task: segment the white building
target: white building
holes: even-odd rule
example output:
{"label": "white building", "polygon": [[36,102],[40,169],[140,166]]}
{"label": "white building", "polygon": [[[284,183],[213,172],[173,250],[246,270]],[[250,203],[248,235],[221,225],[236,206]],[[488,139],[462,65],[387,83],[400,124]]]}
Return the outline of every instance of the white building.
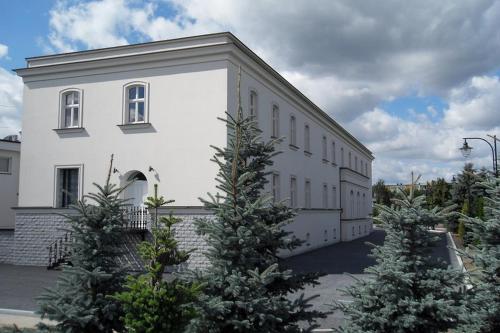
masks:
{"label": "white building", "polygon": [[[293,226],[296,236],[308,241],[298,252],[367,235],[371,230],[371,164],[373,157],[370,151],[229,32],[148,43],[37,57],[27,59],[27,67],[16,71],[24,80],[23,140],[21,160],[19,203],[16,219],[16,260],[22,264],[45,264],[47,255],[42,249],[60,234],[57,227],[64,223],[57,215],[70,203],[92,189],[92,182],[103,183],[111,153],[115,156],[114,181],[121,184],[137,180],[124,194],[139,206],[147,194],[152,193],[154,183],[158,184],[162,195],[176,200],[175,214],[185,215],[187,226],[192,218],[206,213],[197,198],[215,190],[217,167],[210,159],[214,152],[208,145],[223,146],[227,141],[227,133],[224,123],[216,119],[225,116],[225,110],[234,115],[237,103],[236,89],[238,67],[242,68],[241,90],[245,111],[255,115],[265,138],[286,136],[279,148],[283,153],[276,158],[268,190],[281,199],[289,198],[290,205],[301,209]],[[196,244],[199,240],[190,234],[193,229],[186,226],[186,244]]]}
{"label": "white building", "polygon": [[19,179],[20,149],[20,143],[15,135],[10,138],[0,139],[0,229],[14,229],[15,219],[15,212],[11,208],[17,206],[18,199]]}

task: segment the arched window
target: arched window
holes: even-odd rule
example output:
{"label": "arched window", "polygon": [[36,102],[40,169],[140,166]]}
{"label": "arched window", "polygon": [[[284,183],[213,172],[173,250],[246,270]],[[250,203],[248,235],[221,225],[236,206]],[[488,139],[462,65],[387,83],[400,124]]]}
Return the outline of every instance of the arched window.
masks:
{"label": "arched window", "polygon": [[251,92],[250,90],[250,95],[249,99],[250,101],[250,108],[249,106],[250,111],[249,114],[256,120],[258,116],[258,96],[256,91],[252,90]]}
{"label": "arched window", "polygon": [[365,175],[368,176],[368,166],[366,162],[365,167]]}
{"label": "arched window", "polygon": [[358,171],[358,158],[359,157],[355,156],[355,171]]}
{"label": "arched window", "polygon": [[323,209],[328,209],[328,187],[326,183],[324,184],[323,185],[323,196],[322,194],[323,202]]}
{"label": "arched window", "polygon": [[336,228],[333,228],[333,239],[336,239],[337,237]]}
{"label": "arched window", "polygon": [[144,123],[148,122],[147,115],[147,85],[143,83],[131,83],[125,86],[125,101],[124,120],[124,124],[129,124]]}
{"label": "arched window", "polygon": [[341,167],[344,167],[345,166],[344,161],[344,149],[345,148],[341,147]]}
{"label": "arched window", "polygon": [[327,242],[328,240],[327,230],[324,230],[324,242]]}
{"label": "arched window", "polygon": [[306,245],[309,246],[310,246],[310,233],[306,233]]}
{"label": "arched window", "polygon": [[311,207],[311,181],[308,179],[305,180],[305,185],[304,189],[305,193],[304,195],[305,199],[305,207],[306,209],[310,209]]}
{"label": "arched window", "polygon": [[349,151],[348,156],[349,160],[348,161],[349,164],[348,165],[351,170],[352,168],[352,155],[351,151]]}
{"label": "arched window", "polygon": [[337,191],[336,186],[333,186],[332,189],[332,208],[335,209],[337,208]]}
{"label": "arched window", "polygon": [[366,195],[367,194],[363,193],[362,208],[362,215],[363,217],[367,215],[367,212],[368,208],[367,210],[366,199]]}
{"label": "arched window", "polygon": [[363,175],[364,171],[363,164],[363,160],[360,160],[360,171]]}
{"label": "arched window", "polygon": [[326,136],[323,136],[322,139],[322,155],[323,161],[327,161],[327,140]]}
{"label": "arched window", "polygon": [[277,138],[280,136],[279,129],[279,109],[278,105],[273,105],[272,108],[272,137]]}
{"label": "arched window", "polygon": [[358,226],[359,229],[358,234],[361,235],[361,225]]}
{"label": "arched window", "polygon": [[295,116],[292,115],[290,118],[290,132],[289,137],[290,135],[289,141],[290,145],[294,146],[298,145],[296,143],[296,120]]}
{"label": "arched window", "polygon": [[69,89],[71,90],[66,90],[61,93],[61,100],[60,123],[60,128],[77,128],[81,127],[81,103],[81,91],[77,89]]}
{"label": "arched window", "polygon": [[350,218],[353,218],[354,216],[354,209],[355,205],[354,200],[354,193],[351,189],[350,194],[350,216],[351,214]]}
{"label": "arched window", "polygon": [[306,152],[310,152],[310,129],[309,125],[306,124],[304,127],[304,149]]}

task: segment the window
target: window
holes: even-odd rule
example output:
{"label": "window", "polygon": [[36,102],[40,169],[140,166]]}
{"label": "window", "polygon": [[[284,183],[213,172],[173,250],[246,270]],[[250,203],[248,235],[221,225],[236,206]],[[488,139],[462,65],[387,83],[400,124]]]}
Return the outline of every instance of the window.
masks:
{"label": "window", "polygon": [[365,223],[364,228],[364,233],[367,234],[367,226]]}
{"label": "window", "polygon": [[0,157],[0,174],[7,174],[11,173],[11,158],[9,157]]}
{"label": "window", "polygon": [[358,158],[359,157],[355,156],[355,171],[358,171]]}
{"label": "window", "polygon": [[273,105],[272,110],[272,137],[277,138],[280,136],[279,129],[279,108],[277,105]]}
{"label": "window", "polygon": [[327,230],[324,230],[324,242],[327,242],[328,241],[328,237]]}
{"label": "window", "polygon": [[363,165],[363,160],[360,160],[360,171],[363,175],[364,170]]}
{"label": "window", "polygon": [[336,239],[337,237],[337,235],[336,228],[333,228],[333,239]]}
{"label": "window", "polygon": [[365,167],[365,175],[368,176],[368,166],[366,162]]}
{"label": "window", "polygon": [[305,183],[305,207],[306,209],[310,209],[311,207],[311,184],[310,180],[306,180]]}
{"label": "window", "polygon": [[136,85],[128,87],[127,92],[128,99],[127,102],[128,106],[127,107],[127,123],[133,123],[144,122],[145,118],[145,110],[144,106],[145,100],[145,89],[143,85]]}
{"label": "window", "polygon": [[80,167],[56,167],[56,207],[65,208],[72,204],[75,204],[80,197]]}
{"label": "window", "polygon": [[359,225],[358,228],[359,229],[358,234],[361,235],[361,225]]}
{"label": "window", "polygon": [[328,187],[326,183],[324,184],[323,185],[323,191],[322,195],[323,203],[323,209],[328,209]]}
{"label": "window", "polygon": [[332,149],[331,153],[332,163],[336,163],[336,146],[335,141],[332,141],[332,144],[331,149]]}
{"label": "window", "polygon": [[356,217],[359,217],[361,212],[361,205],[360,194],[361,193],[357,192],[357,202]]}
{"label": "window", "polygon": [[309,246],[310,246],[310,233],[306,233],[306,245]]}
{"label": "window", "polygon": [[304,149],[306,152],[310,152],[310,129],[309,125],[305,125],[304,128]]}
{"label": "window", "polygon": [[323,161],[327,161],[327,140],[326,136],[323,136],[322,139],[322,155]]}
{"label": "window", "polygon": [[355,236],[355,228],[356,227],[352,226],[352,236]]}
{"label": "window", "polygon": [[291,176],[290,181],[290,206],[294,208],[297,207],[297,179],[295,176]]}
{"label": "window", "polygon": [[350,214],[350,218],[353,218],[354,216],[354,205],[355,207],[354,198],[354,193],[351,189],[350,194],[350,205],[349,210]]}
{"label": "window", "polygon": [[341,147],[341,167],[344,167],[345,166],[344,161],[344,149],[345,148]]}
{"label": "window", "polygon": [[276,202],[280,200],[280,178],[279,173],[273,173],[272,176],[272,192],[274,201]]}
{"label": "window", "polygon": [[362,216],[366,216],[367,214],[366,197],[365,193],[363,193],[362,200]]}
{"label": "window", "polygon": [[257,92],[252,90],[250,93],[250,116],[251,116],[256,120],[258,116],[258,99]]}
{"label": "window", "polygon": [[349,151],[348,158],[349,158],[348,163],[349,163],[348,165],[351,170],[352,168],[352,155],[351,151]]}
{"label": "window", "polygon": [[62,92],[61,97],[61,105],[62,105],[60,113],[60,128],[76,128],[81,127],[81,91],[73,89]]}
{"label": "window", "polygon": [[332,208],[335,209],[337,208],[337,190],[335,186],[333,186],[332,189]]}
{"label": "window", "polygon": [[296,120],[295,116],[292,115],[290,118],[290,132],[289,137],[290,135],[289,141],[290,145],[296,146]]}

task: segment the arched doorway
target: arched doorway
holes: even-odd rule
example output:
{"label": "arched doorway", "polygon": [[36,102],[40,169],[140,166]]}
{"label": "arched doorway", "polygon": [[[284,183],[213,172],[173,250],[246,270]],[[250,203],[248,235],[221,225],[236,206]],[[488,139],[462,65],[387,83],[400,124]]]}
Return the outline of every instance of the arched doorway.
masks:
{"label": "arched doorway", "polygon": [[142,172],[138,171],[131,171],[126,178],[126,183],[127,187],[124,192],[124,198],[128,200],[126,204],[134,206],[144,206],[144,203],[148,195],[148,184],[147,180],[145,176]]}

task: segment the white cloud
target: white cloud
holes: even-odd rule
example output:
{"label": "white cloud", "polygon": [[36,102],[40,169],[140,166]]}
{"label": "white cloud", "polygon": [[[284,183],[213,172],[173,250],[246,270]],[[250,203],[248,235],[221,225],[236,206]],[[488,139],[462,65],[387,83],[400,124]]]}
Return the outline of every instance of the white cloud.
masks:
{"label": "white cloud", "polygon": [[4,57],[7,57],[8,53],[8,46],[0,43],[0,59]]}
{"label": "white cloud", "polygon": [[17,134],[21,127],[20,124],[20,120],[22,108],[22,92],[23,88],[22,81],[19,77],[0,67],[0,138],[10,134]]}

